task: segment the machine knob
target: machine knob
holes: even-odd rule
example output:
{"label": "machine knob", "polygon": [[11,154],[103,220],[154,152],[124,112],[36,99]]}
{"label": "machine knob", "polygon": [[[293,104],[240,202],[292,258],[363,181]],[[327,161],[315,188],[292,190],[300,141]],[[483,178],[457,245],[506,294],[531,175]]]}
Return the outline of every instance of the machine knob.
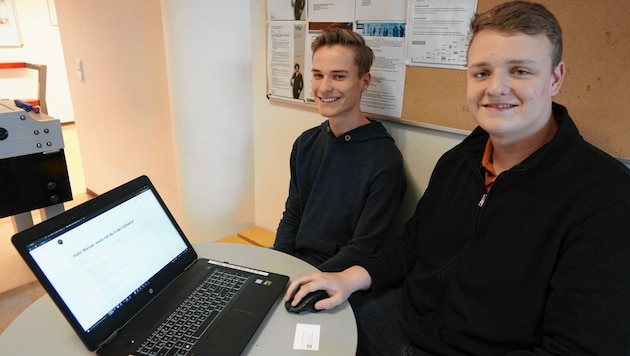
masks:
{"label": "machine knob", "polygon": [[5,128],[1,127],[0,128],[0,140],[3,140],[7,138],[9,134],[7,130]]}
{"label": "machine knob", "polygon": [[55,182],[49,182],[46,187],[49,191],[53,191],[57,189],[58,187],[57,183]]}
{"label": "machine knob", "polygon": [[60,202],[60,197],[58,195],[54,194],[50,196],[50,199],[49,199],[52,204],[56,204]]}

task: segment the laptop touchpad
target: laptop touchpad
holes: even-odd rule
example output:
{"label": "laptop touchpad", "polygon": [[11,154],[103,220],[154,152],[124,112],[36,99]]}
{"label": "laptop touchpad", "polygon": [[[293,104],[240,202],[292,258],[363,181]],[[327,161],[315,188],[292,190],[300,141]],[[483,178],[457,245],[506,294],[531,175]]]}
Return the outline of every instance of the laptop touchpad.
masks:
{"label": "laptop touchpad", "polygon": [[204,347],[213,347],[222,346],[230,347],[238,344],[242,342],[243,335],[251,328],[254,315],[251,313],[236,309],[228,310],[226,315],[220,324],[220,327],[215,330],[209,338],[207,342],[202,346],[200,351],[204,349]]}

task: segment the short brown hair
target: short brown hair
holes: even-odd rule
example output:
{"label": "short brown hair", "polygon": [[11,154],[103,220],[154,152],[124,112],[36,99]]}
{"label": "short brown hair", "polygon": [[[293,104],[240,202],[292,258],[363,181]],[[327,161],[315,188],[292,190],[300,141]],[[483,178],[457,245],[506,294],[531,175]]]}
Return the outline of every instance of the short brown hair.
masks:
{"label": "short brown hair", "polygon": [[349,46],[355,50],[355,62],[359,69],[359,77],[360,77],[369,72],[374,59],[374,54],[371,48],[365,44],[365,41],[362,36],[357,33],[350,30],[339,28],[327,28],[322,30],[322,34],[315,38],[311,45],[313,55],[320,48],[327,45],[333,45],[337,44]]}
{"label": "short brown hair", "polygon": [[471,23],[471,33],[470,44],[480,31],[487,29],[510,33],[524,33],[530,35],[544,34],[550,40],[552,47],[551,52],[552,64],[552,68],[556,67],[562,59],[563,46],[562,41],[562,33],[560,25],[554,15],[543,5],[526,1],[513,1],[500,4],[487,11],[484,13],[475,15]]}

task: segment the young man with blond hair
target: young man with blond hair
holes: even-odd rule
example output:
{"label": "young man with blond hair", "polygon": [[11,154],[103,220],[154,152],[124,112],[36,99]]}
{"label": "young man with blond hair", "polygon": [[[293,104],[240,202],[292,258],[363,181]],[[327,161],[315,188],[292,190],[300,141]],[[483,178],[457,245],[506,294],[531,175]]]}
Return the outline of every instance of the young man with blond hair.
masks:
{"label": "young man with blond hair", "polygon": [[396,228],[395,223],[399,207],[406,189],[406,181],[402,156],[393,139],[382,124],[378,121],[367,118],[361,111],[360,104],[362,93],[369,87],[371,79],[370,67],[375,56],[361,36],[353,31],[337,28],[324,29],[313,42],[312,73],[311,87],[320,115],[328,119],[319,125],[302,133],[294,143],[290,159],[290,185],[284,213],[278,227],[274,248],[302,259],[323,271],[340,271],[361,261],[380,247]]}

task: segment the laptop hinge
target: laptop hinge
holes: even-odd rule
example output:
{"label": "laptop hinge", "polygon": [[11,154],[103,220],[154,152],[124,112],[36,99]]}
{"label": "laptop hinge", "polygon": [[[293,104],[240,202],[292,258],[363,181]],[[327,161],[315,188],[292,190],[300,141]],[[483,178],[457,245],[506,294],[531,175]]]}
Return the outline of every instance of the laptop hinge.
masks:
{"label": "laptop hinge", "polygon": [[195,260],[192,262],[184,268],[184,271],[186,271],[190,269],[197,261],[198,260]]}
{"label": "laptop hinge", "polygon": [[100,344],[98,346],[97,350],[99,350],[102,348],[117,336],[120,330],[120,329],[121,328],[117,329],[108,337]]}

